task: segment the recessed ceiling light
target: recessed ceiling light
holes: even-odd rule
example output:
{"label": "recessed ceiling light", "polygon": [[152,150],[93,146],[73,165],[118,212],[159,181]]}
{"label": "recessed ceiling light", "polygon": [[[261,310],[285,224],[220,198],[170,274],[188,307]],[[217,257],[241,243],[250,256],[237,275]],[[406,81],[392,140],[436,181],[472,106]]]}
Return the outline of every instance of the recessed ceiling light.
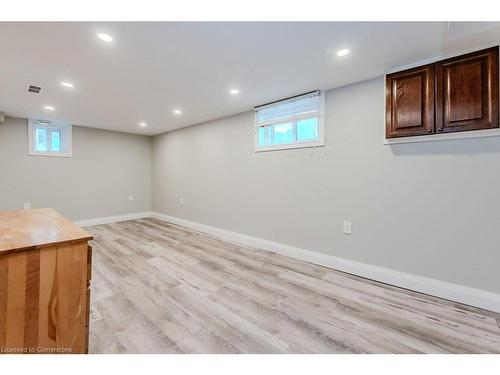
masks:
{"label": "recessed ceiling light", "polygon": [[146,123],[142,122],[138,124],[140,125],[138,126],[145,127],[148,125]]}
{"label": "recessed ceiling light", "polygon": [[69,82],[64,81],[60,83],[62,84],[61,85],[68,88],[74,88],[74,84],[73,84]]}
{"label": "recessed ceiling light", "polygon": [[241,92],[237,89],[232,89],[229,91],[231,95],[237,95]]}
{"label": "recessed ceiling light", "polygon": [[98,32],[97,37],[103,41],[108,42],[112,42],[113,40],[113,39],[109,34],[105,33],[99,33]]}
{"label": "recessed ceiling light", "polygon": [[344,56],[348,55],[351,52],[347,49],[341,49],[337,51],[337,56],[341,57]]}
{"label": "recessed ceiling light", "polygon": [[173,114],[176,115],[181,115],[182,113],[183,112],[179,109],[175,109],[174,111],[173,109]]}
{"label": "recessed ceiling light", "polygon": [[44,106],[43,108],[46,110],[53,111],[56,109],[52,106]]}

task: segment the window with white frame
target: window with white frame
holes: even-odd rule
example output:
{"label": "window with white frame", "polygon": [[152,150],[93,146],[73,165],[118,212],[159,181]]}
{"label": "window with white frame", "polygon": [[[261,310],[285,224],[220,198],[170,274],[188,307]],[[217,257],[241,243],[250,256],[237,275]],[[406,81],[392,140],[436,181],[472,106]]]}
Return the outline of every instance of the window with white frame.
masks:
{"label": "window with white frame", "polygon": [[308,147],[324,146],[324,93],[320,91],[316,91],[260,106],[255,108],[255,151],[266,151],[295,148]]}
{"label": "window with white frame", "polygon": [[42,156],[49,156],[72,157],[72,129],[71,125],[58,123],[45,120],[29,120],[28,131],[29,155]]}

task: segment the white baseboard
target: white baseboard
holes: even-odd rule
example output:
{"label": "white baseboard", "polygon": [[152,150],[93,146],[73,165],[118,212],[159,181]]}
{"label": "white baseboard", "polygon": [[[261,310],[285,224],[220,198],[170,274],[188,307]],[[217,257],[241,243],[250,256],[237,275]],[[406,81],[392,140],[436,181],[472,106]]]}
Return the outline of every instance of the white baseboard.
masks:
{"label": "white baseboard", "polygon": [[139,219],[152,217],[152,213],[148,211],[149,212],[143,212],[127,214],[105,217],[83,220],[73,222],[77,225],[81,227],[85,227],[112,223],[124,221]]}
{"label": "white baseboard", "polygon": [[367,264],[295,247],[206,225],[156,212],[141,212],[129,214],[119,215],[76,221],[75,224],[84,227],[145,218],[152,217],[212,235],[227,241],[263,249],[294,258],[381,282],[438,297],[500,313],[500,294],[434,279]]}
{"label": "white baseboard", "polygon": [[319,265],[392,285],[480,308],[500,313],[500,294],[416,275],[353,261],[317,252],[282,244],[276,242],[221,229],[152,211],[151,216],[158,219],[209,234],[231,242],[259,248]]}

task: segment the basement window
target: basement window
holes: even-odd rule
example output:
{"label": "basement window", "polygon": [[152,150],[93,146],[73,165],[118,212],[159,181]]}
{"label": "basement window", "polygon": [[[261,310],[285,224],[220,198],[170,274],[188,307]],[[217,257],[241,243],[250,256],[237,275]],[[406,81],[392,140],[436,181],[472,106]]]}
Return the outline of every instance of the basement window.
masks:
{"label": "basement window", "polygon": [[72,129],[71,125],[58,123],[46,120],[29,120],[28,125],[28,141],[29,147],[28,154],[34,156],[47,156],[72,157]]}
{"label": "basement window", "polygon": [[316,91],[255,107],[255,152],[308,147],[324,146],[324,92]]}

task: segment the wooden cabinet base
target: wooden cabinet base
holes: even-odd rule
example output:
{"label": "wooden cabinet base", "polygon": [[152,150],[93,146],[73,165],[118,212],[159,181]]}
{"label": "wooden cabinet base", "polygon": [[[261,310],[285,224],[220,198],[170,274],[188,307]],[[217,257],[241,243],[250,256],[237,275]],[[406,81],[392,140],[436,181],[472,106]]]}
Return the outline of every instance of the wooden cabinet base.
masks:
{"label": "wooden cabinet base", "polygon": [[88,245],[88,238],[62,243],[38,246],[34,249],[18,251],[14,250],[0,252],[0,353],[88,353],[89,291],[90,280],[89,267],[91,249]]}

